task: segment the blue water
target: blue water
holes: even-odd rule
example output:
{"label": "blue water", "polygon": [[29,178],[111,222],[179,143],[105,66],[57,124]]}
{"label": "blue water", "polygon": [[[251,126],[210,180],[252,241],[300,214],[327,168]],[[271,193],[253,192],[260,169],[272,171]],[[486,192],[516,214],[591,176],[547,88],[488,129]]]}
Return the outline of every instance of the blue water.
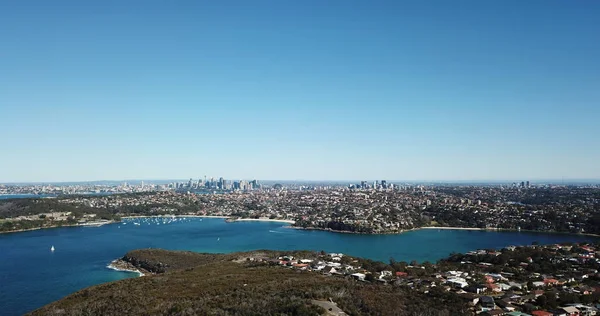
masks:
{"label": "blue water", "polygon": [[[85,287],[101,283],[137,276],[137,274],[113,271],[106,267],[112,260],[121,257],[129,250],[148,247],[205,252],[230,252],[257,249],[277,249],[286,250],[299,249],[322,250],[366,257],[387,262],[391,256],[397,260],[435,261],[452,253],[484,248],[498,248],[510,245],[528,245],[535,241],[544,244],[571,241],[598,240],[591,237],[570,235],[515,232],[495,232],[444,230],[420,230],[397,235],[360,235],[298,230],[284,228],[282,223],[264,222],[243,222],[227,223],[222,219],[193,218],[167,224],[156,225],[157,219],[144,219],[128,220],[127,224],[120,223],[98,227],[68,227],[7,234],[0,234],[0,310],[2,315],[20,315],[49,303]],[[142,222],[141,226],[133,225],[133,221]],[[54,244],[55,252],[49,250]]]}
{"label": "blue water", "polygon": [[[4,195],[0,195],[0,200],[5,199],[15,199],[34,198],[38,198],[57,197],[57,195],[55,194],[2,194]],[[90,193],[86,193],[74,194],[75,195],[98,196],[102,196],[116,194],[112,192],[88,192]]]}
{"label": "blue water", "polygon": [[8,199],[27,198],[38,198],[51,197],[55,197],[55,195],[43,194],[39,195],[35,194],[9,194],[7,195],[0,195],[0,200],[3,199]]}

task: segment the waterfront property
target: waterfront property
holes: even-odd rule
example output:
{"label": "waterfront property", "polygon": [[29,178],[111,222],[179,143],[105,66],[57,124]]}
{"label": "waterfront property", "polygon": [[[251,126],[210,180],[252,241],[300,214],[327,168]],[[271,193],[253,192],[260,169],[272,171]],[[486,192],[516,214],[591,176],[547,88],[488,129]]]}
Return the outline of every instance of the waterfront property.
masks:
{"label": "waterfront property", "polygon": [[[596,240],[592,237],[563,234],[442,230],[420,230],[397,235],[371,235],[337,234],[320,231],[309,231],[284,228],[285,224],[273,222],[242,222],[226,223],[224,219],[200,218],[180,218],[168,225],[155,219],[125,219],[122,223],[93,227],[60,228],[0,235],[0,251],[5,259],[0,261],[0,270],[8,272],[0,289],[0,305],[6,315],[19,315],[85,287],[122,278],[137,277],[137,273],[116,272],[105,267],[131,249],[148,248],[161,248],[175,250],[188,250],[200,252],[223,253],[259,249],[274,249],[291,250],[304,249],[339,253],[369,258],[386,262],[392,257],[396,260],[409,262],[413,260],[434,262],[454,252],[467,252],[474,249],[500,248],[511,245],[529,245],[536,241],[542,244],[553,244],[558,242]],[[53,252],[49,251],[52,244],[57,249]]]}

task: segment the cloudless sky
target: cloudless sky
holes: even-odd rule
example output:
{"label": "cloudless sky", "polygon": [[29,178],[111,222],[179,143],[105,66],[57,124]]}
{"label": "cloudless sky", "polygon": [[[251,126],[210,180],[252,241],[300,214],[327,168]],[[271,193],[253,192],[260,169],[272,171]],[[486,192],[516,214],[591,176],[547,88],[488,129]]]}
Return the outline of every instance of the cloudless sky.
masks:
{"label": "cloudless sky", "polygon": [[362,179],[415,180],[473,180],[600,179],[600,2],[588,0],[424,1],[226,1],[63,1],[0,1],[0,182],[197,178],[205,175],[235,179],[357,180]]}

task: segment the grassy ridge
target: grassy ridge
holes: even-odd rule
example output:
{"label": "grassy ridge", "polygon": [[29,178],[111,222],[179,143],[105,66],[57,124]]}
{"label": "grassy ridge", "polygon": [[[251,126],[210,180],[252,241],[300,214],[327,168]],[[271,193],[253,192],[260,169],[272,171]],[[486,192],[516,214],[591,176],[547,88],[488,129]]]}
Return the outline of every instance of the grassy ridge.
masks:
{"label": "grassy ridge", "polygon": [[311,303],[311,300],[332,300],[347,313],[353,315],[460,315],[463,307],[461,302],[450,300],[443,296],[431,297],[397,287],[359,282],[342,277],[327,276],[312,272],[300,271],[274,266],[268,262],[253,262],[245,258],[266,256],[274,258],[278,252],[262,251],[230,254],[224,255],[169,251],[150,249],[129,252],[125,257],[132,258],[149,266],[161,266],[165,272],[150,276],[103,284],[85,289],[35,311],[30,315],[323,315],[325,310]]}

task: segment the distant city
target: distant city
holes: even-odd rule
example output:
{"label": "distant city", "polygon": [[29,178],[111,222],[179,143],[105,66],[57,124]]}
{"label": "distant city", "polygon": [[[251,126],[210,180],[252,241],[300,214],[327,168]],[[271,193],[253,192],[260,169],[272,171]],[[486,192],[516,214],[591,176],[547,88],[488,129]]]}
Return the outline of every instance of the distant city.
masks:
{"label": "distant city", "polygon": [[594,188],[600,187],[600,183],[596,181],[556,181],[552,184],[539,182],[534,184],[527,180],[515,182],[491,182],[487,183],[479,182],[403,182],[383,180],[364,181],[325,181],[255,180],[231,180],[221,177],[217,178],[205,176],[197,179],[181,180],[142,180],[118,181],[66,182],[58,183],[18,183],[0,184],[0,196],[27,195],[52,196],[69,195],[95,195],[133,193],[171,191],[182,193],[214,193],[243,192],[261,190],[285,189],[290,190],[323,190],[345,188],[352,190],[399,190],[417,186],[491,186],[501,188],[518,188],[522,189],[533,188],[571,186]]}

